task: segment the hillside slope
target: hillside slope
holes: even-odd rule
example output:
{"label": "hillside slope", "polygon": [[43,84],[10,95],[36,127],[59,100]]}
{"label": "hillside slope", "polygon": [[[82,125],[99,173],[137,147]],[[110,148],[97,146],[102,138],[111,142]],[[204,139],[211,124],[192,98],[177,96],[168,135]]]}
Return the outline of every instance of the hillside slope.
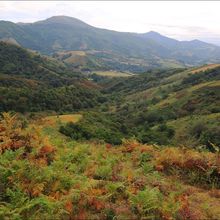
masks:
{"label": "hillside slope", "polygon": [[75,132],[83,133],[87,134],[87,139],[103,139],[110,143],[116,144],[120,143],[123,137],[131,137],[135,136],[138,140],[144,143],[155,143],[161,145],[173,144],[177,146],[181,145],[199,148],[201,147],[215,151],[215,146],[220,146],[219,132],[220,120],[220,68],[213,65],[190,69],[181,69],[162,71],[153,71],[143,74],[122,79],[103,80],[99,81],[103,88],[102,92],[107,96],[109,101],[103,104],[101,108],[96,108],[93,112],[85,113],[82,121],[77,126],[68,125],[60,131],[69,136]]}
{"label": "hillside slope", "polygon": [[213,150],[213,144],[219,146],[220,142],[219,138],[220,88],[220,67],[216,64],[189,69],[157,70],[150,71],[144,74],[131,76],[124,78],[119,78],[107,79],[104,77],[96,77],[96,84],[92,77],[88,80],[86,77],[71,71],[65,64],[58,61],[26,50],[18,46],[4,43],[0,43],[0,55],[1,59],[0,72],[0,96],[1,102],[0,107],[0,111],[37,112],[42,111],[71,112],[75,112],[86,108],[91,110],[83,113],[84,117],[76,126],[71,124],[59,129],[62,133],[75,139],[98,139],[114,144],[120,144],[123,138],[135,136],[140,141],[144,143],[156,143],[162,145],[170,144],[179,145],[190,145],[193,147],[204,147]]}
{"label": "hillside slope", "polygon": [[73,111],[73,109],[78,110],[82,108],[91,107],[95,106],[101,99],[101,94],[97,91],[98,86],[79,74],[72,71],[62,63],[48,57],[43,57],[38,54],[28,51],[16,45],[0,42],[0,98],[1,102],[0,107],[0,111],[8,111],[12,110],[22,112],[49,110],[60,111]]}
{"label": "hillside slope", "polygon": [[151,145],[144,145],[132,140],[126,140],[118,147],[93,142],[87,143],[72,141],[59,133],[55,128],[44,124],[42,129],[38,129],[38,121],[32,121],[34,127],[29,122],[27,128],[22,128],[18,115],[13,116],[5,113],[0,121],[0,177],[1,181],[0,206],[0,218],[17,219],[48,219],[52,217],[56,219],[133,219],[180,219],[184,220],[205,219],[220,219],[220,203],[219,199],[220,193],[220,175],[219,153],[201,152],[184,148],[165,147],[161,148]]}

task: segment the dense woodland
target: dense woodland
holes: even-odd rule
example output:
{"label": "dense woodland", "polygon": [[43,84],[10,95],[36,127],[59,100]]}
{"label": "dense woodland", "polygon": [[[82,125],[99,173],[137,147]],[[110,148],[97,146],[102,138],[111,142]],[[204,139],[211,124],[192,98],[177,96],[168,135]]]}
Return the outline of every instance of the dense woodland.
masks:
{"label": "dense woodland", "polygon": [[64,64],[50,58],[41,56],[32,52],[30,52],[20,47],[4,43],[0,43],[0,95],[1,102],[0,111],[32,112],[49,110],[53,110],[58,112],[67,111],[76,111],[83,108],[90,108],[95,106],[104,101],[101,93],[97,89],[98,86],[87,80],[82,76],[79,76],[79,73],[73,72],[67,68]]}

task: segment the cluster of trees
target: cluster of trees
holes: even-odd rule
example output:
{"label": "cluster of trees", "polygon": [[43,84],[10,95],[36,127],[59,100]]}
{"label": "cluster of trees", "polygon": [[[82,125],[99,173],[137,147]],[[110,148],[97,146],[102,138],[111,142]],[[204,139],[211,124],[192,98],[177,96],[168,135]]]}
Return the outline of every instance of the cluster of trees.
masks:
{"label": "cluster of trees", "polygon": [[154,127],[158,121],[162,122],[164,120],[159,117],[155,118],[155,115],[151,114],[147,117],[144,124],[139,123],[129,120],[129,117],[124,118],[119,115],[113,115],[108,113],[98,112],[91,112],[89,113],[85,113],[82,119],[77,123],[68,123],[60,127],[60,132],[76,140],[89,140],[93,139],[98,140],[102,140],[108,143],[116,145],[121,144],[123,138],[129,138],[136,137],[140,142],[145,143],[154,143],[163,145],[168,144],[173,136],[175,131],[164,123],[157,127]]}
{"label": "cluster of trees", "polygon": [[40,79],[42,76],[47,75],[53,75],[54,77],[59,76],[67,76],[69,75],[74,76],[72,75],[77,76],[77,74],[70,71],[68,69],[63,63],[59,62],[56,60],[48,57],[44,57],[40,55],[37,53],[31,52],[21,47],[17,46],[13,44],[9,44],[4,42],[0,42],[0,73],[19,76],[23,76],[27,78],[33,78]]}
{"label": "cluster of trees", "polygon": [[104,101],[104,100],[98,91],[88,89],[84,88],[80,88],[79,86],[65,86],[67,87],[51,88],[40,87],[36,89],[26,88],[17,88],[12,89],[11,87],[7,88],[0,88],[0,98],[1,100],[0,111],[10,111],[23,112],[21,113],[28,112],[33,112],[49,110],[53,110],[59,112],[68,112],[75,111],[86,108],[91,108],[97,106],[100,102]]}
{"label": "cluster of trees", "polygon": [[67,124],[60,127],[60,132],[76,140],[89,140],[93,139],[98,140],[102,140],[108,143],[115,144],[115,145],[123,143],[122,142],[123,137],[122,129],[122,125],[116,121],[114,117],[108,114],[104,114],[100,112],[90,112],[84,114],[83,119],[79,122],[75,124],[76,123],[67,123]]}
{"label": "cluster of trees", "polygon": [[141,91],[160,85],[163,81],[165,79],[170,76],[183,71],[183,69],[179,69],[165,70],[153,69],[155,70],[150,70],[146,72],[139,75],[136,75],[131,78],[124,79],[118,79],[116,78],[112,79],[104,84],[105,86],[103,90],[103,92],[108,94],[114,95],[114,93],[125,95]]}
{"label": "cluster of trees", "polygon": [[194,138],[192,137],[196,138],[197,141],[198,139],[198,144],[201,144],[207,146],[207,148],[211,151],[216,152],[214,151],[219,151],[218,146],[220,146],[220,137],[219,135],[220,131],[220,127],[217,125],[208,126],[204,121],[200,120],[197,121],[191,125],[188,132],[191,137]]}
{"label": "cluster of trees", "polygon": [[[61,113],[78,111],[82,109],[89,109],[94,108],[94,111],[83,115],[83,119],[77,124],[68,124],[60,128],[61,132],[77,140],[86,139],[100,139],[113,144],[120,144],[123,137],[131,137],[135,136],[138,140],[144,143],[156,143],[162,145],[171,144],[172,140],[175,135],[175,129],[167,125],[169,120],[177,120],[182,117],[194,115],[206,115],[212,113],[218,113],[220,109],[219,96],[219,86],[205,87],[198,88],[192,92],[187,96],[187,89],[195,85],[208,81],[219,80],[219,75],[220,67],[195,74],[189,75],[181,78],[180,74],[186,69],[160,70],[154,70],[125,79],[119,78],[107,79],[102,76],[92,75],[93,82],[87,80],[85,76],[81,76],[77,73],[73,72],[66,66],[58,61],[37,55],[17,46],[4,43],[0,43],[0,111],[35,112],[51,110]],[[215,133],[214,129],[207,128],[206,132],[202,132],[202,136],[192,135],[200,143],[209,146],[208,141],[218,144],[218,138]],[[161,101],[165,101],[163,105],[158,105]],[[171,95],[171,103],[168,102]]]}

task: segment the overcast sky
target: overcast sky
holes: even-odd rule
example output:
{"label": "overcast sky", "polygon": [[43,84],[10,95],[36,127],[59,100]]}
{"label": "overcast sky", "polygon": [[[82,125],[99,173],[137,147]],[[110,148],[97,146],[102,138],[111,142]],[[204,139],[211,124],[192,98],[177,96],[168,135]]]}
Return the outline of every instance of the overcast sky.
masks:
{"label": "overcast sky", "polygon": [[187,40],[198,39],[220,45],[220,1],[144,1],[127,1],[85,1],[81,2],[77,1],[34,1],[30,2],[24,1],[0,1],[0,20],[7,20],[15,22],[32,22],[45,19],[55,15],[65,15],[77,18],[93,26],[119,31],[134,32],[144,33],[153,30],[170,37],[180,40]]}

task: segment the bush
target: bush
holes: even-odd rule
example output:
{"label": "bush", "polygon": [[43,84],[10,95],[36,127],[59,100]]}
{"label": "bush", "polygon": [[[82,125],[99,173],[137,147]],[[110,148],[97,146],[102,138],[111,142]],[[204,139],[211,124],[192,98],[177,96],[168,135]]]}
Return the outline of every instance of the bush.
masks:
{"label": "bush", "polygon": [[213,152],[214,152],[217,150],[213,148],[213,144],[215,145],[217,145],[215,146],[219,148],[218,152],[220,149],[220,128],[219,126],[217,127],[210,128],[204,131],[203,132],[201,136],[201,143],[205,144],[208,148],[210,150]]}
{"label": "bush", "polygon": [[88,130],[81,125],[76,123],[74,123],[70,122],[65,125],[66,126],[61,126],[59,130],[59,131],[67,136],[70,136],[72,139],[77,140],[90,139],[92,136]]}
{"label": "bush", "polygon": [[149,123],[162,122],[163,121],[163,117],[157,112],[151,112],[147,113],[147,115],[145,116],[145,120]]}
{"label": "bush", "polygon": [[162,124],[156,129],[150,129],[146,131],[142,131],[142,132],[139,136],[139,141],[141,141],[143,143],[153,143],[161,145],[165,145],[171,142],[170,141],[170,140],[173,136],[175,132],[174,129],[171,128],[164,124]]}
{"label": "bush", "polygon": [[197,138],[201,138],[199,137],[201,136],[203,132],[207,130],[207,127],[204,122],[200,121],[196,122],[191,128],[191,134]]}
{"label": "bush", "polygon": [[111,117],[111,116],[107,117],[107,116],[101,113],[95,112],[97,113],[88,113],[84,115],[82,120],[80,122],[76,123],[68,123],[65,125],[60,127],[59,131],[67,136],[71,137],[72,139],[79,140],[92,140],[90,139],[98,140],[102,140],[106,142],[111,144],[118,145],[122,143],[121,140],[123,136],[120,132],[121,125],[120,123],[116,123]]}

